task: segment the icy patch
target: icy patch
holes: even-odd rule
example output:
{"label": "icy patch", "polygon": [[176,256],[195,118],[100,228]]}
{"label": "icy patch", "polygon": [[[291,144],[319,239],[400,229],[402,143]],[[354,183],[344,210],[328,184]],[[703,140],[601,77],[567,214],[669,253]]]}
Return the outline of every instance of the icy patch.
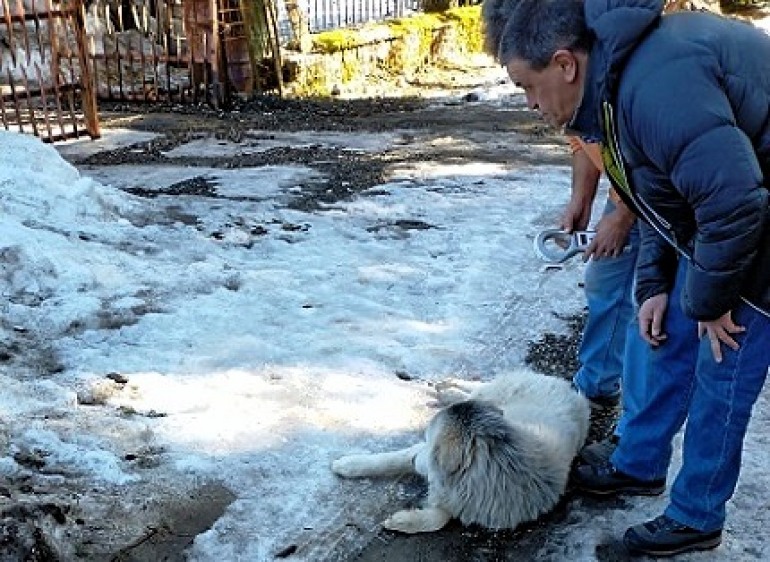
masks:
{"label": "icy patch", "polygon": [[401,132],[377,133],[339,132],[325,132],[305,131],[296,133],[275,131],[252,130],[247,132],[240,142],[210,138],[197,139],[179,146],[165,153],[168,158],[218,157],[223,158],[260,153],[279,148],[295,148],[299,149],[316,147],[374,153],[384,151],[401,142],[405,133]]}
{"label": "icy patch", "polygon": [[124,148],[136,144],[145,143],[161,136],[159,133],[139,131],[119,128],[110,128],[102,130],[102,136],[98,139],[92,139],[88,136],[63,142],[56,143],[56,150],[64,157],[70,159],[81,159],[102,152]]}
{"label": "icy patch", "polygon": [[67,476],[87,476],[104,482],[121,485],[137,480],[137,476],[128,474],[120,468],[120,462],[114,454],[103,449],[97,439],[89,436],[80,436],[68,442],[52,431],[41,429],[28,429],[10,447],[18,455],[22,455],[26,458],[33,458],[42,465],[41,472],[48,474],[59,474]]}
{"label": "icy patch", "polygon": [[258,199],[272,197],[303,182],[320,177],[315,170],[302,166],[265,166],[250,168],[228,169],[205,167],[177,166],[128,165],[118,166],[88,167],[88,174],[101,183],[120,189],[141,189],[161,194],[171,186],[200,176],[211,184],[216,194],[221,197]]}

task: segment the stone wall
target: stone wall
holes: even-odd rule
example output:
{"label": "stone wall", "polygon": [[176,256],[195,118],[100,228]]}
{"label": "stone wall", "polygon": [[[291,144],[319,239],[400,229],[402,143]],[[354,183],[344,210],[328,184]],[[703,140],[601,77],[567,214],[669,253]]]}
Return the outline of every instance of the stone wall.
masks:
{"label": "stone wall", "polygon": [[359,30],[341,30],[319,34],[313,38],[314,48],[312,53],[289,52],[284,54],[284,94],[290,97],[324,97],[338,95],[349,97],[381,94],[401,84],[410,82],[417,73],[427,72],[431,66],[453,61],[465,55],[479,52],[481,47],[480,8],[475,6],[455,9],[443,14],[422,14],[376,25],[371,25]]}

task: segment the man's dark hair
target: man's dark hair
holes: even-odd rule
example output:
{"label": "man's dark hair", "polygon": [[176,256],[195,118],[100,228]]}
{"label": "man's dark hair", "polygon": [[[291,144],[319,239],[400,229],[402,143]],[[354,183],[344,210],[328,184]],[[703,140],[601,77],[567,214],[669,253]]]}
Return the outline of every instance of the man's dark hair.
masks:
{"label": "man's dark hair", "polygon": [[[485,18],[485,23],[490,22],[496,26],[490,33],[490,41],[497,42],[496,58],[502,65],[506,65],[514,58],[523,60],[535,70],[543,70],[549,63],[554,53],[560,49],[587,52],[591,44],[591,34],[586,26],[583,0],[485,0],[492,3],[488,11],[489,19]],[[504,9],[505,5],[510,6],[510,13],[498,37],[499,22],[504,18]],[[499,8],[492,8],[495,3]]]}
{"label": "man's dark hair", "polygon": [[497,59],[499,52],[499,47],[504,29],[509,19],[520,0],[484,0],[482,7],[482,22],[484,38],[484,52]]}

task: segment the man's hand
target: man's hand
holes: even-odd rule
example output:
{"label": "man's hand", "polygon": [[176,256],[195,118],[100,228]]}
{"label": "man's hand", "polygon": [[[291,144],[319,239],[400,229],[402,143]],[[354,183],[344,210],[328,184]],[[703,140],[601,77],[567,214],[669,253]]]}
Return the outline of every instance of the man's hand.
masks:
{"label": "man's hand", "polygon": [[663,322],[667,308],[668,302],[668,294],[664,293],[660,293],[644,301],[639,309],[638,320],[641,337],[651,345],[656,348],[668,337],[663,331]]}
{"label": "man's hand", "polygon": [[635,216],[623,206],[619,207],[612,212],[604,216],[598,223],[596,227],[596,235],[593,240],[584,253],[583,260],[587,261],[591,258],[596,259],[600,259],[608,257],[618,257],[624,250],[629,232],[635,221]]}
{"label": "man's hand", "polygon": [[745,332],[745,327],[734,324],[731,316],[732,312],[729,311],[718,319],[711,321],[704,321],[698,322],[698,332],[700,339],[706,333],[710,341],[710,345],[712,353],[716,362],[721,363],[723,356],[722,357],[721,343],[723,343],[736,352],[740,346],[731,335]]}
{"label": "man's hand", "polygon": [[591,200],[583,200],[578,197],[573,197],[566,207],[561,217],[560,224],[560,228],[566,232],[570,233],[576,230],[585,230],[590,222],[591,214]]}

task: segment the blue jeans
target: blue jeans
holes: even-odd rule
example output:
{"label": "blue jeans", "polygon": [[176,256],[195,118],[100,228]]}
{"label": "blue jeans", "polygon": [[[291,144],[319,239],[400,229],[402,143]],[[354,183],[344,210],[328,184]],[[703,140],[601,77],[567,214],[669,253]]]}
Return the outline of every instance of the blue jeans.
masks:
{"label": "blue jeans", "polygon": [[646,405],[629,418],[622,438],[610,461],[624,473],[643,480],[665,478],[672,454],[672,439],[687,419],[682,453],[683,463],[671,489],[670,502],[664,513],[676,521],[705,532],[722,529],[725,518],[725,504],[734,492],[741,465],[742,446],[752,409],[767,376],[770,363],[770,318],[742,303],[733,312],[733,320],[747,330],[735,337],[740,345],[738,352],[722,346],[723,362],[714,361],[707,336],[699,341],[696,321],[685,316],[681,307],[680,298],[686,264],[682,261],[679,268],[675,285],[670,296],[664,327],[669,338],[651,353],[649,400]]}
{"label": "blue jeans", "polygon": [[[615,432],[618,436],[623,433],[627,417],[635,412],[644,403],[646,394],[646,373],[648,357],[648,346],[638,333],[633,295],[634,274],[640,242],[639,226],[633,225],[626,243],[631,246],[618,257],[590,261],[586,269],[584,282],[588,311],[588,315],[579,351],[580,367],[573,380],[578,390],[589,398],[618,395],[622,385],[623,411]],[[609,200],[604,211],[605,215],[613,211],[616,206]]]}

